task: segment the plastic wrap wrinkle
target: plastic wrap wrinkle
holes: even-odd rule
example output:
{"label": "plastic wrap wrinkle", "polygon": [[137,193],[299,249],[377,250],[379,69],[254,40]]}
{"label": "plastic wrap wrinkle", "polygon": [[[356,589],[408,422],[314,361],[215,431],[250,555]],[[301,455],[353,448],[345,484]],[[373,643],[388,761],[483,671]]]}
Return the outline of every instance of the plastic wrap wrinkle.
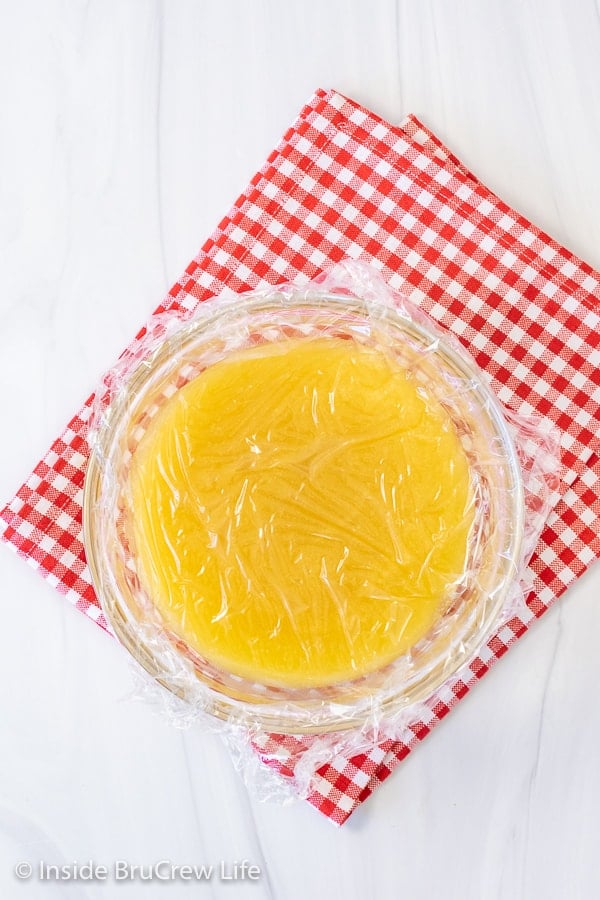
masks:
{"label": "plastic wrap wrinkle", "polygon": [[[179,724],[198,720],[224,734],[246,779],[268,796],[306,795],[316,768],[339,752],[360,751],[385,737],[402,737],[433,691],[467,665],[496,628],[519,609],[527,593],[526,566],[550,508],[559,468],[556,435],[546,433],[539,422],[503,411],[463,346],[385,284],[376,271],[358,263],[341,263],[309,285],[289,286],[206,301],[192,318],[158,320],[136,358],[125,358],[106,376],[94,410],[91,440],[93,452],[86,485],[86,546],[98,594],[115,633],[154,680],[144,679],[143,696],[156,696]],[[287,778],[270,769],[268,730],[305,735]],[[262,759],[263,778],[258,777],[256,750]]]}

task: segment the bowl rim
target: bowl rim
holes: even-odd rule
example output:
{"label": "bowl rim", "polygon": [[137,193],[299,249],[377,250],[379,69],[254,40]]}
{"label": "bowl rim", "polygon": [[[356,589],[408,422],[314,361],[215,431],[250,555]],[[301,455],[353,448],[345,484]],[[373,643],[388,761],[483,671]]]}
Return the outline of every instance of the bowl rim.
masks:
{"label": "bowl rim", "polygon": [[[368,700],[359,711],[351,698],[348,703],[328,703],[324,710],[322,699],[302,702],[299,707],[295,699],[285,705],[289,718],[282,714],[281,704],[241,701],[204,683],[206,693],[200,710],[215,719],[260,727],[264,731],[294,734],[323,733],[355,729],[373,721],[402,714],[407,708],[426,699],[472,660],[486,643],[497,624],[506,596],[501,591],[485,618],[485,627],[476,630],[458,664],[448,670],[443,659],[430,669],[405,703],[403,686],[378,696],[376,713]],[[195,337],[233,310],[245,315],[272,309],[275,301],[277,310],[334,308],[338,317],[351,308],[369,316],[372,309],[370,301],[355,294],[299,286],[283,290],[276,288],[216,298],[203,302],[195,315],[187,319],[175,318],[176,328],[137,360],[125,379],[126,390],[113,397],[103,411],[118,415],[128,393],[147,381],[151,367],[172,356],[173,347],[179,351],[193,343]],[[515,519],[512,531],[510,562],[518,569],[524,538],[525,503],[523,479],[517,451],[501,405],[477,364],[451,333],[444,333],[443,327],[417,309],[416,316],[408,315],[401,307],[384,304],[377,308],[377,322],[391,319],[419,341],[436,344],[436,353],[441,348],[454,367],[473,383],[478,397],[501,439],[512,481],[512,509]],[[102,484],[103,468],[99,435],[104,431],[104,443],[111,430],[109,421],[108,427],[100,425],[91,443],[83,490],[83,536],[86,558],[100,606],[112,631],[136,662],[159,684],[187,701],[186,692],[171,681],[138,633],[133,635],[115,597],[108,598],[99,547],[95,539],[94,517]]]}

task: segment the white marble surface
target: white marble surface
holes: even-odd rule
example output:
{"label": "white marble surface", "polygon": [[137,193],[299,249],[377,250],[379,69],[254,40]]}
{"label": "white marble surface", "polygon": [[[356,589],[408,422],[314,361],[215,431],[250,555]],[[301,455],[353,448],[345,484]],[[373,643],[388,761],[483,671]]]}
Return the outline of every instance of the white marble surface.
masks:
{"label": "white marble surface", "polygon": [[[216,223],[316,86],[336,87],[395,121],[411,110],[434,128],[494,189],[572,249],[600,268],[600,7],[597,0],[284,0],[81,0],[0,0],[0,499],[7,499]],[[217,739],[193,730],[182,734],[128,697],[132,681],[121,649],[5,549],[0,550],[0,897],[5,898],[137,898],[202,896],[272,898],[446,898],[450,900],[587,900],[600,894],[599,814],[600,567],[584,577],[340,831],[304,803],[282,809],[251,800]],[[112,864],[117,858],[147,865],[163,858],[190,865],[245,859],[263,868],[260,882],[55,884],[15,880],[12,867],[21,860]]]}

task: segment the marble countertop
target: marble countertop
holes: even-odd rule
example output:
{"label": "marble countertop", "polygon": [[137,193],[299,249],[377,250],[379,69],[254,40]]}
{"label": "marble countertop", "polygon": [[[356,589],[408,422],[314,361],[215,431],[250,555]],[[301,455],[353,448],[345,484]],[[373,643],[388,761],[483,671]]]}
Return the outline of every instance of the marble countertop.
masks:
{"label": "marble countertop", "polygon": [[[371,0],[264,0],[223,2],[126,0],[0,0],[0,419],[2,426],[0,500],[10,496],[202,243],[316,86],[335,87],[395,122],[413,111],[501,196],[596,267],[600,267],[600,103],[600,6],[597,0],[453,0]],[[600,567],[588,572],[341,830],[303,803],[283,807],[261,803],[250,797],[217,736],[176,729],[133,698],[130,668],[122,650],[6,549],[0,550],[0,894],[3,898],[230,897],[278,898],[393,898],[464,900],[587,900],[600,894],[600,766],[600,705],[597,701]],[[259,881],[181,882],[19,882],[12,871],[18,861],[154,864],[158,861],[229,866],[244,859],[262,869]]]}

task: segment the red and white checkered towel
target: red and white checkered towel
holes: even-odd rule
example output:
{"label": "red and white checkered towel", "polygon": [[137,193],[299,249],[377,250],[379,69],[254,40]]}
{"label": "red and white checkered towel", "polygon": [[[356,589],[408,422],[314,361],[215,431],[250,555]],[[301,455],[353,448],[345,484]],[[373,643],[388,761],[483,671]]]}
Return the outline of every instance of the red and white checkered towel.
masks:
{"label": "red and white checkered towel", "polygon": [[[411,115],[395,127],[338,93],[318,91],[156,311],[189,309],[226,287],[241,292],[258,286],[314,277],[322,268],[345,257],[364,259],[379,268],[393,287],[407,289],[412,299],[466,343],[504,404],[526,414],[539,413],[560,428],[563,466],[561,494],[533,558],[534,587],[527,601],[528,613],[507,623],[472,664],[468,678],[450,680],[427,704],[428,711],[402,742],[385,742],[360,756],[337,758],[320,769],[310,802],[339,825],[369,795],[546,609],[600,554],[600,275],[497,198],[429,131]],[[86,435],[91,403],[89,399],[0,515],[3,537],[62,593],[102,627],[107,627],[91,585],[82,543],[82,490],[88,451]],[[285,778],[301,741],[272,734],[259,748],[267,765],[276,766]]]}

